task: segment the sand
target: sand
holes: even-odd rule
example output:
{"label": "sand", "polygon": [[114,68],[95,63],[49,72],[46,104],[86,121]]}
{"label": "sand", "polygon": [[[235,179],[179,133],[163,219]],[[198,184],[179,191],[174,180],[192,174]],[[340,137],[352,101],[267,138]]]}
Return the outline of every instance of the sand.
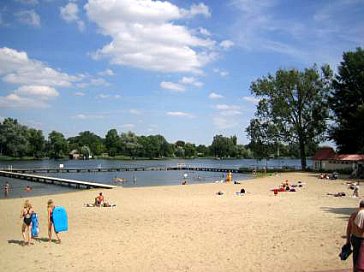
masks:
{"label": "sand", "polygon": [[[95,190],[79,191],[58,195],[29,198],[39,216],[40,226],[40,236],[32,246],[22,246],[20,210],[24,199],[8,199],[0,200],[0,263],[1,271],[191,271],[320,271],[349,269],[351,265],[351,258],[346,261],[339,261],[338,253],[345,240],[346,221],[349,215],[358,205],[360,199],[350,197],[352,193],[343,183],[347,181],[342,179],[334,181],[319,180],[314,174],[301,173],[291,173],[243,181],[242,185],[226,184],[192,184],[176,186],[132,188],[120,188],[102,191],[107,199],[118,206],[114,208],[96,208],[84,207],[84,203],[92,202],[99,191]],[[46,202],[50,198],[67,209],[69,218],[69,232],[61,233],[62,243],[47,242],[46,215]],[[270,190],[287,179],[293,184],[300,180],[306,183],[305,187],[294,193],[279,193],[276,197]],[[335,193],[343,191],[349,196],[339,198],[325,195],[329,192]],[[244,187],[248,193],[242,197],[234,194]],[[220,190],[225,194],[220,196],[215,194]]]}

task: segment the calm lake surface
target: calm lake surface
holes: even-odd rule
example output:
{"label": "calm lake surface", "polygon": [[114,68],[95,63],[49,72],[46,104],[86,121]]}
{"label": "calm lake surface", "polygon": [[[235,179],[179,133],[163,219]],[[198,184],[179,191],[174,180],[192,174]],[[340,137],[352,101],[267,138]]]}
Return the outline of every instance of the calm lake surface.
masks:
{"label": "calm lake surface", "polygon": [[[4,169],[17,168],[58,168],[60,164],[64,164],[64,168],[87,168],[110,167],[172,167],[182,163],[188,166],[220,168],[233,168],[248,167],[253,169],[254,167],[261,168],[265,167],[270,168],[279,168],[286,167],[300,169],[300,160],[289,159],[275,160],[263,160],[259,161],[250,159],[228,160],[197,159],[193,160],[186,160],[175,159],[171,160],[143,160],[131,161],[109,160],[51,160],[29,161],[0,161],[0,168]],[[127,171],[129,172],[73,173],[59,173],[39,174],[62,178],[80,180],[127,187],[157,186],[174,185],[180,184],[185,179],[189,184],[198,183],[210,183],[225,179],[222,173],[187,171]],[[73,191],[76,189],[61,186],[38,183],[21,180],[0,177],[0,185],[2,189],[0,198],[5,198],[3,189],[6,182],[9,182],[11,189],[8,197],[25,197],[63,193]],[[233,174],[233,180],[243,180],[249,178],[251,174]],[[113,178],[122,178],[128,181],[122,184],[113,182]],[[30,193],[25,191],[25,186],[32,186]],[[308,167],[312,167],[312,161],[307,161]]]}

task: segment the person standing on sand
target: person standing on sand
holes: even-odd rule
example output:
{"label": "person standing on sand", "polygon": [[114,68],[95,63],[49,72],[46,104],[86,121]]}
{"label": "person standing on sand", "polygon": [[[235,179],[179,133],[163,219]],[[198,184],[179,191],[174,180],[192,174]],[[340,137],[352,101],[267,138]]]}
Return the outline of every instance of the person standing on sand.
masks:
{"label": "person standing on sand", "polygon": [[4,186],[4,196],[7,197],[8,197],[10,189],[10,186],[8,182],[6,182],[6,184]]}
{"label": "person standing on sand", "polygon": [[359,209],[353,213],[351,215],[348,221],[347,227],[346,234],[347,241],[346,242],[347,244],[351,244],[353,248],[353,270],[354,272],[358,271],[356,268],[358,264],[358,259],[360,251],[361,244],[364,242],[364,200],[361,200],[359,204]]}
{"label": "person standing on sand", "polygon": [[49,242],[51,242],[52,234],[52,229],[53,229],[57,238],[57,243],[61,243],[61,240],[58,234],[54,229],[53,219],[52,215],[55,205],[52,199],[48,200],[47,205],[48,223],[48,230]]}
{"label": "person standing on sand", "polygon": [[31,245],[29,244],[33,244],[31,241],[32,238],[31,233],[31,224],[32,220],[31,219],[31,215],[34,211],[30,202],[28,201],[30,200],[26,200],[24,203],[23,208],[20,215],[20,218],[23,218],[22,231],[22,235],[24,240],[24,244]]}

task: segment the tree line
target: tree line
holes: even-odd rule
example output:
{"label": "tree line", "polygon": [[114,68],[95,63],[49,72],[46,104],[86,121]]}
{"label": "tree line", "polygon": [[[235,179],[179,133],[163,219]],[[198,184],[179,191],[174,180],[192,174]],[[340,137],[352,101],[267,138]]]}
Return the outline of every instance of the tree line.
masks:
{"label": "tree line", "polygon": [[[161,135],[139,136],[132,132],[120,133],[115,129],[110,129],[103,138],[89,131],[80,132],[77,136],[66,138],[61,132],[53,131],[48,134],[47,138],[44,136],[43,131],[28,127],[19,123],[16,119],[6,118],[0,124],[0,155],[15,158],[22,158],[26,157],[35,158],[50,158],[59,159],[68,157],[72,151],[76,151],[83,158],[102,156],[133,159],[138,158],[154,159],[165,158],[187,158],[204,157],[227,158],[253,158],[257,155],[252,151],[251,145],[238,145],[236,136],[226,137],[222,135],[215,135],[210,146],[198,145],[180,140],[174,143],[170,143]],[[278,147],[282,156],[297,156],[296,148],[280,144]],[[276,154],[273,150],[271,154]]]}

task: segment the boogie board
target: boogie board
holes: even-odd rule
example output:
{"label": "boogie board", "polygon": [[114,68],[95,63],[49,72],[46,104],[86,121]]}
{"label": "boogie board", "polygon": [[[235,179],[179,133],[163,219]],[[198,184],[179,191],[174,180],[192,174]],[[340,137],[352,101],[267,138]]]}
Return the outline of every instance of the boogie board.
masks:
{"label": "boogie board", "polygon": [[39,228],[38,215],[36,213],[32,213],[31,216],[31,225],[32,223],[31,232],[31,236],[34,237],[38,237],[39,232]]}
{"label": "boogie board", "polygon": [[60,232],[67,231],[68,229],[68,221],[67,214],[65,208],[61,206],[58,206],[53,209],[52,216],[54,227],[55,232]]}

